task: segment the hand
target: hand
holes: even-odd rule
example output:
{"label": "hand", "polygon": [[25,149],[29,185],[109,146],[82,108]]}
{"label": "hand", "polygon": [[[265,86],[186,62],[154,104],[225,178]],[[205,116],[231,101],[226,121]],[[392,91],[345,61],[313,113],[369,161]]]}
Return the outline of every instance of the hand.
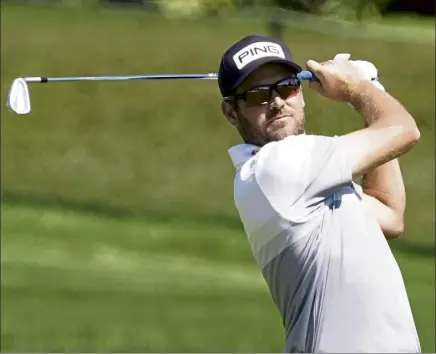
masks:
{"label": "hand", "polygon": [[363,81],[368,81],[365,72],[357,65],[351,61],[349,61],[350,54],[339,54],[332,60],[321,63],[311,60],[307,61],[307,68],[314,73],[319,80],[319,82],[313,81],[309,83],[309,87],[326,97],[341,102],[349,102],[353,91],[358,90],[357,85]]}
{"label": "hand", "polygon": [[379,74],[378,70],[373,63],[366,61],[358,60],[354,60],[356,61],[352,61],[353,64],[358,66],[359,67],[365,72],[366,78],[368,80],[370,80],[373,85],[379,89],[383,91],[385,91],[385,89],[383,85],[379,82]]}

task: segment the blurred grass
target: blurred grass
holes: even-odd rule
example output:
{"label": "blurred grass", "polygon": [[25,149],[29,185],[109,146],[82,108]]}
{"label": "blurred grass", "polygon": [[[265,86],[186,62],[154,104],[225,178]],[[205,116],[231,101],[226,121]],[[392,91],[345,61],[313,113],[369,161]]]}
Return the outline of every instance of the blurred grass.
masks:
{"label": "blurred grass", "polygon": [[[195,220],[168,220],[164,222],[153,219],[115,218],[47,208],[37,208],[5,204],[2,211],[3,228],[2,263],[2,351],[15,352],[281,352],[283,340],[282,328],[278,313],[269,297],[267,288],[253,261],[243,235],[238,229],[214,223],[201,225]],[[397,258],[405,278],[419,330],[424,352],[434,351],[434,284],[428,281],[434,278],[434,263],[431,258],[412,256],[397,251]]]}
{"label": "blurred grass", "polygon": [[[2,351],[281,351],[283,338],[280,321],[252,259],[234,208],[232,192],[233,168],[225,150],[240,139],[220,115],[219,92],[214,81],[95,83],[65,83],[31,86],[33,112],[28,116],[14,116],[4,106],[10,83],[17,76],[50,76],[209,72],[217,70],[221,55],[228,45],[251,32],[266,33],[265,23],[255,20],[215,19],[191,21],[169,21],[143,12],[100,9],[88,10],[2,4],[1,32],[2,196]],[[308,59],[326,60],[341,52],[351,52],[353,58],[371,60],[380,68],[382,84],[415,115],[422,134],[421,141],[413,151],[401,159],[407,190],[406,235],[392,244],[405,276],[424,350],[434,352],[434,133],[434,44],[400,43],[326,35],[313,31],[287,28],[284,35],[297,61],[303,64]],[[305,90],[309,133],[340,134],[361,127],[360,118],[346,106],[330,102]]]}
{"label": "blurred grass", "polygon": [[293,31],[296,29],[312,32],[322,33],[327,36],[376,41],[423,44],[426,45],[434,45],[435,41],[435,23],[434,18],[428,18],[421,16],[391,15],[383,17],[379,16],[363,16],[362,20],[353,19],[355,14],[350,17],[351,13],[345,14],[349,9],[342,14],[333,12],[324,16],[304,13],[282,9],[272,9],[264,7],[254,7],[234,14],[228,13],[227,18],[234,16],[235,20],[241,22],[241,16],[247,21],[267,21],[273,18],[277,21],[288,27]]}
{"label": "blurred grass", "polygon": [[[27,352],[31,351],[126,352],[136,351],[165,352],[271,350],[280,351],[282,331],[277,312],[267,294],[266,286],[250,258],[239,230],[217,225],[201,226],[194,222],[161,222],[152,220],[116,219],[92,216],[71,212],[61,212],[47,208],[37,209],[5,205],[3,209],[2,288],[3,311],[2,332],[2,350]],[[235,328],[239,328],[239,335],[235,336]]]}
{"label": "blurred grass", "polygon": [[[208,81],[168,81],[164,82],[83,83],[59,83],[31,86],[33,110],[30,116],[17,117],[2,107],[2,174],[3,190],[6,195],[33,196],[68,201],[115,206],[137,212],[176,210],[180,213],[236,216],[232,201],[232,183],[233,171],[226,149],[239,141],[238,134],[223,121],[219,106],[219,93],[215,83]],[[265,33],[263,23],[212,21],[169,21],[134,11],[83,11],[33,7],[3,6],[2,23],[2,53],[1,98],[4,103],[11,81],[18,76],[62,76],[66,75],[209,72],[217,69],[221,53],[231,43],[249,32]],[[413,239],[435,244],[421,227],[431,228],[434,211],[433,196],[434,188],[434,79],[434,46],[353,40],[300,31],[287,30],[285,36],[298,61],[303,63],[310,58],[325,60],[342,51],[352,52],[353,57],[373,61],[380,68],[382,81],[388,90],[398,97],[414,115],[422,131],[422,138],[418,146],[402,160],[408,189],[410,215],[418,222],[407,223],[413,229]],[[306,90],[308,131],[330,134],[347,132],[360,126],[360,120],[347,106],[329,102]]]}

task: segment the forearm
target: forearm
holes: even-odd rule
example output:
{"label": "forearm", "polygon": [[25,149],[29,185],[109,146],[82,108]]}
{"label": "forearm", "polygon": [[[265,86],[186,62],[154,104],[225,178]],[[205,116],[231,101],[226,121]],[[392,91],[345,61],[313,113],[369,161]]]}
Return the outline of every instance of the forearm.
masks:
{"label": "forearm", "polygon": [[419,131],[413,118],[403,107],[397,100],[387,93],[375,87],[369,82],[362,82],[358,84],[352,85],[348,102],[352,104],[361,115],[365,124],[365,128],[343,136],[343,140],[344,146],[349,146],[348,153],[352,166],[353,177],[367,173],[397,158],[407,152],[418,142],[420,135]]}
{"label": "forearm", "polygon": [[356,84],[350,87],[349,101],[361,115],[364,121],[366,127],[379,127],[400,126],[409,129],[416,129],[416,125],[414,119],[400,103],[388,93],[375,87],[371,82],[367,81]]}
{"label": "forearm", "polygon": [[[377,199],[385,205],[393,209],[402,220],[404,213],[406,200],[404,184],[398,159],[394,159],[366,173],[363,178],[363,189],[365,193]],[[359,106],[366,128],[376,123],[388,111],[393,112],[386,117],[393,116],[396,118],[405,116],[404,123],[413,127],[415,126],[413,118],[407,119],[409,115],[397,100],[393,99],[390,95],[386,96],[382,91],[375,95],[375,100],[365,99],[365,95],[371,95],[371,89],[365,93],[365,88],[363,91],[363,104]],[[378,97],[383,98],[384,95],[383,104],[376,102]],[[387,108],[383,108],[386,104],[389,106]],[[394,112],[397,112],[397,116],[394,116]]]}
{"label": "forearm", "polygon": [[364,193],[377,199],[382,203],[392,209],[398,217],[398,222],[403,223],[406,201],[405,187],[404,184],[398,159],[395,159],[382,165],[365,174],[363,178],[362,186]]}

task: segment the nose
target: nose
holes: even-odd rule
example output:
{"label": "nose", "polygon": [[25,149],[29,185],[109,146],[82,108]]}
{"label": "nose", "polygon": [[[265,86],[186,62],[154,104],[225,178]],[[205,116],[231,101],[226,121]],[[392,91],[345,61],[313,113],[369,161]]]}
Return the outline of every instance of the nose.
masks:
{"label": "nose", "polygon": [[280,96],[276,90],[272,90],[271,94],[270,105],[271,109],[276,110],[280,110],[285,104],[285,100]]}

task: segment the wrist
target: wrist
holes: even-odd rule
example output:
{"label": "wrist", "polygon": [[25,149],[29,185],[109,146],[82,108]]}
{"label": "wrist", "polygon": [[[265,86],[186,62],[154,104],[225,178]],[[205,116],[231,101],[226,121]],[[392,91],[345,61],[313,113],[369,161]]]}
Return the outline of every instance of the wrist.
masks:
{"label": "wrist", "polygon": [[375,88],[371,81],[365,81],[367,80],[356,83],[352,83],[348,85],[347,92],[347,102],[351,105],[357,110],[360,111],[367,102],[369,97]]}

